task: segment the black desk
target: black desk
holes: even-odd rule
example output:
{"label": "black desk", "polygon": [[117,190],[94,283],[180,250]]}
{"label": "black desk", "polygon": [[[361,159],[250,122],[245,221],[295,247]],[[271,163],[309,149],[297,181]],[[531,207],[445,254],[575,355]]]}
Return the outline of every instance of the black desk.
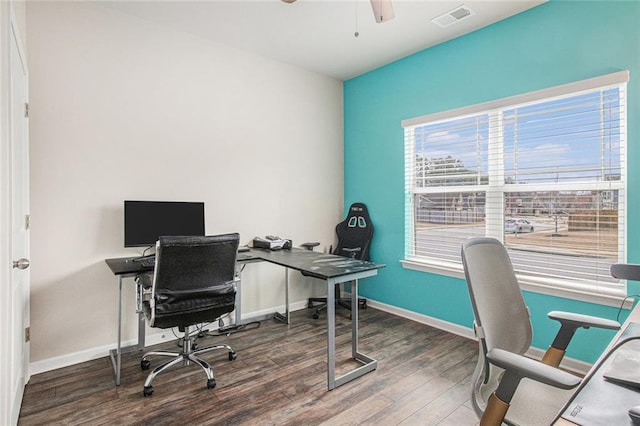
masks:
{"label": "black desk", "polygon": [[[265,261],[303,272],[308,275],[325,280],[327,287],[327,377],[328,389],[331,390],[366,373],[374,370],[377,366],[377,361],[363,354],[358,351],[358,280],[364,278],[376,275],[378,269],[385,267],[384,265],[301,249],[295,249],[288,250],[272,251],[266,250],[252,249],[251,253]],[[335,295],[334,290],[335,286],[345,282],[351,282],[352,349],[352,358],[360,362],[361,366],[339,377],[335,377]],[[288,277],[286,286],[288,294]]]}
{"label": "black desk", "polygon": [[[293,248],[293,249],[276,251],[253,249],[249,252],[238,254],[237,261],[239,265],[261,261],[265,261],[285,267],[286,309],[285,316],[276,314],[276,318],[289,322],[289,303],[288,296],[289,290],[288,269],[293,269],[325,281],[327,286],[327,383],[330,390],[375,369],[378,362],[358,351],[358,279],[376,275],[378,269],[383,268],[385,265],[306,250]],[[361,363],[361,366],[339,377],[335,377],[335,299],[334,286],[345,282],[351,282],[352,332],[352,357]],[[142,350],[144,346],[144,316],[138,311],[138,344],[125,348],[121,348],[122,288],[122,278],[135,276],[140,273],[152,271],[154,268],[145,268],[138,262],[133,262],[131,258],[117,258],[105,260],[114,275],[118,277],[119,286],[118,341],[117,348],[110,352],[115,374],[116,385],[120,385],[121,354],[132,350]],[[239,283],[236,298],[236,324],[240,324],[240,313],[241,287]],[[138,286],[137,297],[142,298],[142,289]]]}

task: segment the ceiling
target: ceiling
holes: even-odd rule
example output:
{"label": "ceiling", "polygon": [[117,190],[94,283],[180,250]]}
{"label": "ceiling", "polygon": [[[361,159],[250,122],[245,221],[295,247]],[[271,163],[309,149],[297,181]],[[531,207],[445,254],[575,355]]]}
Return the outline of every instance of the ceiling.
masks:
{"label": "ceiling", "polygon": [[[416,52],[481,28],[540,4],[547,0],[444,0],[440,1],[393,0],[395,19],[376,24],[369,0],[299,0],[291,4],[276,0],[220,0],[198,1],[181,0],[177,1],[110,1],[101,3],[107,7],[230,46],[274,59],[341,80],[346,80]],[[445,28],[436,25],[431,20],[462,5],[471,10],[473,14]]]}

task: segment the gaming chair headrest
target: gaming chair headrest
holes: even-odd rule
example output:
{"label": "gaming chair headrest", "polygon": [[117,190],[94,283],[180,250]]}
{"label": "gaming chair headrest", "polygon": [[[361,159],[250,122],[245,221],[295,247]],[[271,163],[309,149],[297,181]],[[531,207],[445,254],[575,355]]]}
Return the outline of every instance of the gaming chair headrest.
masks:
{"label": "gaming chair headrest", "polygon": [[336,254],[344,255],[342,248],[351,248],[358,247],[361,249],[356,256],[357,259],[365,260],[369,260],[369,247],[373,232],[373,226],[370,219],[366,205],[362,203],[353,203],[350,207],[346,218],[336,226],[336,233],[338,237],[338,244],[336,248]]}
{"label": "gaming chair headrest", "polygon": [[370,223],[370,219],[366,205],[362,203],[354,203],[349,207],[349,212],[345,220],[345,221],[349,227],[368,228],[368,227],[373,228],[372,224]]}

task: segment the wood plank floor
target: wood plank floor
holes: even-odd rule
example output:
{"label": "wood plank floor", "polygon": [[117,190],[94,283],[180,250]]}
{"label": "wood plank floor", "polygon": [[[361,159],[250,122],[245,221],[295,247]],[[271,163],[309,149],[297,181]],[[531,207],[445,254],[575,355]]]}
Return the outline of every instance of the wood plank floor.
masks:
{"label": "wood plank floor", "polygon": [[[110,361],[107,357],[32,376],[26,388],[19,420],[19,425],[70,424],[140,424],[311,425],[476,425],[478,421],[469,403],[470,387],[469,380],[477,359],[477,343],[370,307],[360,311],[360,351],[378,360],[377,370],[331,391],[326,389],[326,322],[323,315],[319,321],[311,318],[311,312],[306,310],[293,312],[291,326],[265,320],[260,327],[228,336],[210,337],[199,340],[200,347],[226,342],[238,353],[237,359],[230,362],[225,351],[210,352],[204,356],[213,366],[217,383],[216,389],[206,389],[206,376],[198,366],[179,367],[155,377],[153,396],[142,397],[142,388],[147,373],[140,370],[140,354],[123,355],[122,386],[115,387]],[[350,324],[346,311],[339,310],[336,329],[338,352],[338,373],[354,366],[354,361],[350,361]],[[175,341],[152,348],[177,349]],[[159,363],[152,360],[152,368]]]}

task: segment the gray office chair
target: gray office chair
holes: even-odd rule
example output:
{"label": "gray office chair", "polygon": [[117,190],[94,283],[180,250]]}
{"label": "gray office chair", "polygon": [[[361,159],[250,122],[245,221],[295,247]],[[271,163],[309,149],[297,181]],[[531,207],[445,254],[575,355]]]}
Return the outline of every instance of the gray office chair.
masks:
{"label": "gray office chair", "polygon": [[182,361],[187,366],[191,361],[201,367],[207,375],[207,388],[214,388],[216,384],[211,366],[198,355],[218,349],[227,349],[229,361],[236,359],[236,353],[231,347],[225,344],[195,349],[190,334],[190,326],[201,323],[214,321],[224,314],[234,310],[236,293],[234,280],[236,256],[239,240],[239,234],[235,233],[215,236],[160,237],[156,247],[156,261],[150,300],[143,301],[142,309],[150,327],[164,328],[177,327],[184,334],[182,338],[182,348],[181,352],[153,351],[145,353],[141,361],[141,367],[144,371],[150,367],[149,356],[167,356],[172,358],[155,368],[148,376],[144,384],[143,395],[148,396],[153,393],[152,381],[160,373]]}
{"label": "gray office chair", "polygon": [[548,425],[580,382],[579,378],[557,368],[571,339],[577,328],[597,327],[616,330],[621,326],[618,322],[595,317],[556,311],[550,312],[549,317],[560,322],[560,330],[541,362],[523,356],[530,346],[532,338],[532,329],[528,312],[506,248],[497,240],[492,238],[471,238],[462,244],[462,261],[475,318],[474,329],[479,341],[479,360],[472,377],[472,404],[480,419],[480,425],[499,425],[503,423],[514,425]]}

